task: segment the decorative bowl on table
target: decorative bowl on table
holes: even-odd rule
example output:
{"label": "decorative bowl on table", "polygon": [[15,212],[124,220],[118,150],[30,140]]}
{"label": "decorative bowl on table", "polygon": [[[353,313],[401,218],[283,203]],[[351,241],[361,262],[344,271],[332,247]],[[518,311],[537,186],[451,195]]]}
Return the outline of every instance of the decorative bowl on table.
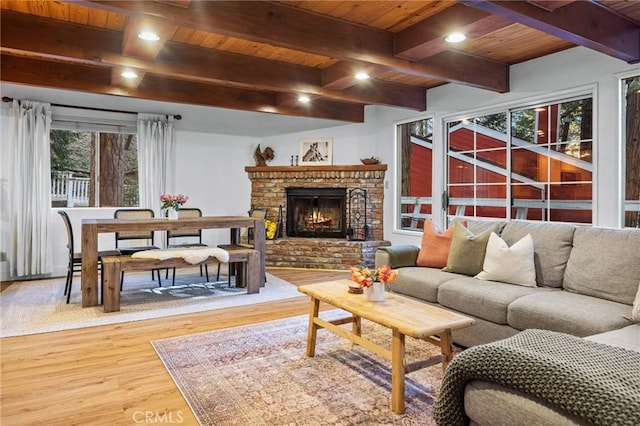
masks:
{"label": "decorative bowl on table", "polygon": [[360,160],[364,165],[370,165],[379,164],[380,162],[379,158],[377,157],[370,157],[368,158],[364,158]]}
{"label": "decorative bowl on table", "polygon": [[348,292],[352,294],[363,294],[363,288],[356,284],[352,284],[354,285],[349,285]]}

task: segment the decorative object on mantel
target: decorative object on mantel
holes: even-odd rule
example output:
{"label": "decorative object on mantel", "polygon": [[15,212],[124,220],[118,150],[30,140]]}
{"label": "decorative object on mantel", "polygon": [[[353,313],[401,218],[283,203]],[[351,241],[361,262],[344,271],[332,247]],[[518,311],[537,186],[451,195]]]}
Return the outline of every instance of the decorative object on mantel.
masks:
{"label": "decorative object on mantel", "polygon": [[301,160],[301,165],[309,165],[313,166],[318,165],[332,165],[332,145],[333,141],[332,138],[314,138],[312,139],[304,139],[300,140],[299,151],[299,156]]}
{"label": "decorative object on mantel", "polygon": [[398,271],[393,269],[388,265],[384,265],[376,269],[372,270],[366,267],[362,269],[354,267],[350,268],[351,279],[362,288],[366,297],[371,301],[383,301],[385,297],[384,290],[385,284],[389,284],[396,280],[398,276]]}
{"label": "decorative object on mantel", "polygon": [[359,161],[361,161],[363,165],[373,165],[378,164],[380,163],[380,159],[377,157],[371,157],[367,158],[364,158]]}
{"label": "decorative object on mantel", "polygon": [[167,215],[169,219],[178,219],[178,212],[182,205],[186,204],[188,197],[182,194],[174,195],[164,194],[159,198],[162,204],[161,209],[167,211]]}
{"label": "decorative object on mantel", "polygon": [[272,160],[275,158],[275,154],[274,150],[270,147],[266,147],[262,152],[259,143],[254,153],[254,157],[256,162],[256,166],[261,167],[267,166],[267,162]]}
{"label": "decorative object on mantel", "polygon": [[352,241],[366,241],[371,239],[371,235],[370,228],[367,221],[367,190],[358,188],[349,190],[348,195],[348,226],[346,232],[348,239]]}

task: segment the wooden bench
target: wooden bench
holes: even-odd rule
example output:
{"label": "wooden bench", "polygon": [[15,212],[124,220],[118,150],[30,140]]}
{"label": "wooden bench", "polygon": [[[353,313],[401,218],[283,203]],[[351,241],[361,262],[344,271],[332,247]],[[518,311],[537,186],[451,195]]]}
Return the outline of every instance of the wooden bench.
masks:
{"label": "wooden bench", "polygon": [[[213,265],[220,263],[216,257],[210,257],[196,266],[179,257],[162,260],[158,259],[134,258],[130,256],[104,256],[102,260],[103,290],[104,312],[115,312],[120,310],[120,290],[121,286],[120,279],[122,271],[146,271],[154,269],[194,267],[202,264]],[[240,284],[247,287],[247,294],[258,293],[261,286],[260,254],[258,250],[247,248],[229,250],[229,263],[245,263],[247,268],[239,268],[236,280],[236,285]]]}

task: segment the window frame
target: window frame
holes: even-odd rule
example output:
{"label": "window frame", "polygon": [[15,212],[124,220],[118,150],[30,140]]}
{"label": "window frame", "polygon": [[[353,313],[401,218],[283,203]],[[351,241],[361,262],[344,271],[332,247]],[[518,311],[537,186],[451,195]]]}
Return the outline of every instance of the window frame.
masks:
{"label": "window frame", "polygon": [[[395,193],[393,205],[394,222],[393,233],[401,235],[419,236],[422,232],[401,229],[399,221],[400,211],[401,183],[399,147],[397,132],[397,125],[428,118],[433,118],[433,183],[432,193],[434,194],[432,208],[433,221],[437,226],[446,227],[448,222],[446,213],[440,195],[445,191],[448,171],[445,163],[447,157],[446,136],[446,122],[460,120],[470,116],[488,115],[515,109],[523,109],[533,107],[540,104],[547,104],[573,98],[591,97],[593,102],[592,115],[592,137],[593,141],[592,154],[593,158],[592,187],[592,225],[596,226],[599,215],[598,210],[599,147],[598,110],[598,83],[593,83],[557,91],[519,99],[514,99],[452,113],[440,113],[434,112],[394,122],[394,163],[396,168],[395,177],[396,183],[394,187]],[[507,118],[510,128],[510,113]]]}
{"label": "window frame", "polygon": [[401,218],[402,210],[402,148],[399,136],[398,127],[402,125],[424,120],[431,120],[432,132],[432,162],[431,166],[432,194],[431,212],[432,218],[437,211],[439,202],[436,190],[437,186],[435,180],[437,176],[435,168],[436,166],[436,119],[434,114],[422,114],[418,116],[394,122],[394,160],[395,168],[394,179],[395,183],[394,187],[393,222],[393,232],[406,235],[417,235],[423,231],[402,228]]}
{"label": "window frame", "polygon": [[[449,192],[449,140],[448,125],[453,122],[474,119],[502,113],[506,115],[506,159],[507,167],[506,196],[506,207],[505,218],[479,216],[473,215],[468,217],[479,219],[523,220],[559,223],[575,223],[585,225],[594,225],[597,217],[597,199],[596,194],[597,182],[596,178],[597,144],[597,100],[595,87],[591,86],[583,90],[565,91],[531,99],[527,102],[511,102],[507,104],[495,106],[490,109],[482,110],[472,110],[466,113],[447,116],[442,118],[444,151],[443,190]],[[551,221],[547,215],[543,220],[519,218],[513,214],[512,192],[513,188],[512,175],[512,161],[513,148],[511,144],[512,134],[512,113],[516,111],[522,111],[542,106],[559,105],[591,97],[592,107],[592,116],[591,141],[592,145],[591,194],[591,222],[575,222]],[[451,215],[443,205],[443,215],[447,224],[455,215]],[[549,186],[559,185],[559,182],[547,181],[542,184]],[[560,144],[558,141],[552,141],[540,146],[550,146]]]}
{"label": "window frame", "polygon": [[[125,135],[134,135],[136,138],[136,150],[137,148],[137,114],[133,113],[91,109],[79,107],[65,106],[52,106],[52,117],[51,130],[58,130],[74,132],[89,132],[94,133],[94,137],[98,146],[95,152],[96,169],[92,184],[96,185],[95,191],[96,203],[99,204],[101,188],[99,183],[101,178],[100,173],[100,134],[111,133],[117,133]],[[129,206],[74,206],[63,206],[66,209],[74,209],[131,207]],[[60,207],[54,207],[52,199],[51,209],[56,209]],[[53,171],[50,163],[50,173],[53,173]],[[138,200],[139,198],[139,187],[138,189]]]}
{"label": "window frame", "polygon": [[627,146],[626,123],[626,103],[624,90],[625,80],[636,77],[640,77],[640,69],[635,69],[629,71],[615,74],[618,99],[617,98],[618,108],[617,107],[618,114],[617,127],[619,152],[618,157],[621,172],[618,177],[619,182],[619,194],[618,213],[619,227],[627,229],[637,229],[635,228],[626,226],[625,214],[627,213],[626,198],[626,150]]}

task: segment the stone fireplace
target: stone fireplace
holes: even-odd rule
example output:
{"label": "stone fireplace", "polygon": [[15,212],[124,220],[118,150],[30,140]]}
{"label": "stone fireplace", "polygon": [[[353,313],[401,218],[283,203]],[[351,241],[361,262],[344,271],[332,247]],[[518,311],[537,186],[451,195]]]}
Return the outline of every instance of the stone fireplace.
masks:
{"label": "stone fireplace", "polygon": [[[383,232],[384,177],[387,165],[373,165],[331,166],[273,166],[245,168],[252,183],[251,205],[256,208],[268,208],[268,220],[277,221],[282,210],[282,235],[274,240],[266,240],[266,266],[337,269],[347,269],[351,266],[373,266],[376,248],[390,244],[382,240]],[[366,212],[350,207],[350,195],[354,192],[366,194],[366,203],[359,205],[359,209],[365,208]],[[366,217],[366,229],[357,228],[353,230],[353,226],[362,226],[362,217]]]}

